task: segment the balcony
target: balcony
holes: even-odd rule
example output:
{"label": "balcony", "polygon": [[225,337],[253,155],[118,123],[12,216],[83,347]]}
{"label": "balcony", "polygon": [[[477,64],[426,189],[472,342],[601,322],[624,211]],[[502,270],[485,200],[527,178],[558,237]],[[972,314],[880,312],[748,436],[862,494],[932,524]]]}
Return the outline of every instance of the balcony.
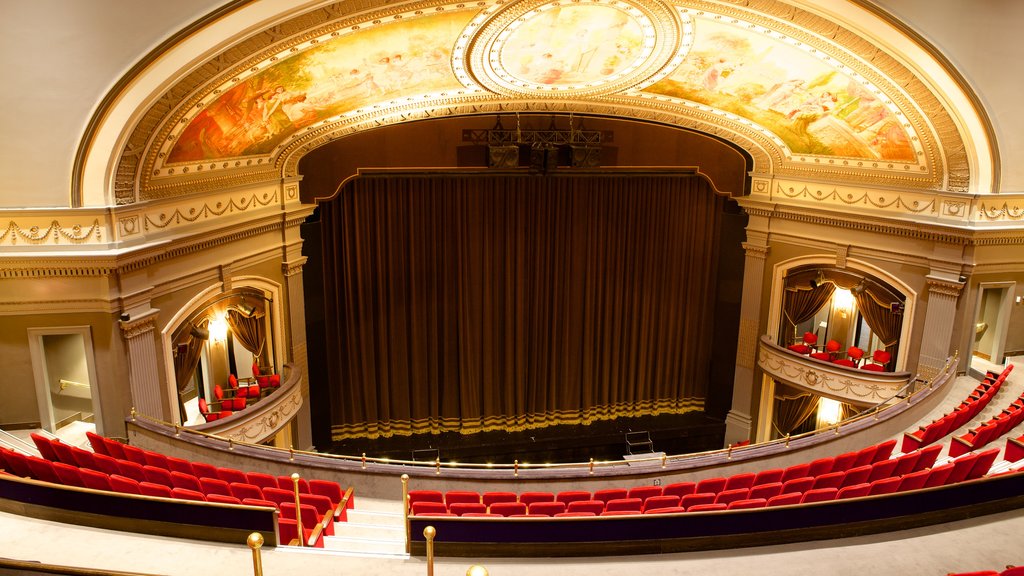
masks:
{"label": "balcony", "polygon": [[280,387],[272,393],[244,410],[238,411],[228,417],[189,427],[195,430],[240,442],[258,444],[273,436],[289,422],[302,405],[301,371],[290,364],[285,364],[283,372],[283,381]]}
{"label": "balcony", "polygon": [[914,376],[909,372],[875,372],[842,366],[801,355],[774,344],[768,336],[761,336],[758,364],[765,374],[788,385],[839,401],[863,407],[871,406],[890,399],[910,383]]}

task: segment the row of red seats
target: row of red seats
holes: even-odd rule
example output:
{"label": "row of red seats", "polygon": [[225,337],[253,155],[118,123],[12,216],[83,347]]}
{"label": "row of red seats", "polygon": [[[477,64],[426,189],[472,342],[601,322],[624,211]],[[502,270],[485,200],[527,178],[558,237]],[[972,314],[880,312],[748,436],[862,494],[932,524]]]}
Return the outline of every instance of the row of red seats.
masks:
{"label": "row of red seats", "polygon": [[949,456],[955,457],[972,450],[980,449],[992,441],[1002,436],[1024,421],[1024,393],[1005,408],[997,415],[964,434],[953,438],[949,451]]}
{"label": "row of red seats", "polygon": [[908,452],[930,444],[964,425],[981,411],[998,391],[1013,368],[1010,364],[1001,374],[988,373],[983,381],[952,411],[937,420],[910,433],[904,433],[902,452]]}
{"label": "row of red seats", "polygon": [[[942,446],[935,446],[922,451],[842,471],[824,473],[816,477],[800,477],[781,482],[754,484],[737,488],[726,488],[732,479],[742,478],[752,481],[757,475],[749,474],[713,479],[717,482],[682,482],[664,486],[645,486],[597,490],[592,494],[586,491],[542,492],[486,492],[415,490],[409,493],[410,511],[416,516],[517,517],[562,517],[665,513],[757,508],[845,499],[941,486],[982,477],[987,473],[998,454],[997,449],[967,456],[931,469]],[[773,472],[784,473],[782,468]]]}
{"label": "row of red seats", "polygon": [[853,345],[848,348],[845,358],[838,358],[841,345],[835,340],[828,340],[823,351],[818,351],[816,347],[817,341],[817,335],[811,332],[805,332],[801,343],[792,344],[787,347],[790,351],[823,361],[833,363],[850,368],[858,368],[871,371],[886,371],[886,366],[891,359],[891,353],[883,349],[874,350],[871,362],[860,365],[865,351]]}
{"label": "row of red seats", "polygon": [[229,388],[226,392],[220,384],[216,384],[213,391],[217,402],[208,403],[205,398],[199,398],[198,405],[200,412],[208,422],[228,417],[254,403],[270,393],[281,385],[281,378],[279,374],[262,375],[258,365],[254,362],[252,366],[253,378],[240,380],[233,374],[229,375],[228,382]]}
{"label": "row of red seats", "polygon": [[1020,566],[1009,566],[1003,571],[988,570],[954,573],[950,573],[946,576],[1024,576],[1024,565]]}

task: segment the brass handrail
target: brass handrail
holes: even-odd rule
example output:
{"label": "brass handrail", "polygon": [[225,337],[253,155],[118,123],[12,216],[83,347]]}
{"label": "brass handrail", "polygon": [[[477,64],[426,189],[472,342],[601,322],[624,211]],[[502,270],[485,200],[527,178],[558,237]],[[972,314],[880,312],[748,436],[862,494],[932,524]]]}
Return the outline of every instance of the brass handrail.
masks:
{"label": "brass handrail", "polygon": [[[838,434],[841,428],[873,416],[877,418],[879,412],[899,403],[892,401],[899,398],[902,403],[904,393],[907,404],[926,390],[930,390],[940,378],[949,377],[951,368],[957,364],[959,356],[957,352],[947,360],[947,364],[922,386],[907,395],[909,388],[919,382],[918,378],[913,378],[903,387],[888,398],[838,423],[793,436],[788,436],[750,445],[683,454],[667,456],[658,455],[645,458],[632,459],[628,462],[621,460],[599,460],[583,462],[533,464],[519,461],[512,463],[489,463],[439,462],[435,460],[422,461],[369,457],[365,455],[355,456],[287,449],[293,460],[295,454],[359,463],[364,469],[367,464],[388,464],[427,469],[432,468],[436,474],[445,469],[509,470],[516,478],[522,470],[558,470],[575,469],[588,470],[592,473],[595,468],[605,468],[631,466],[646,462],[656,462],[665,466],[671,461],[717,455],[733,460],[737,459],[737,454],[750,449],[762,449],[766,446],[784,444],[788,448],[791,442],[821,434]],[[193,429],[176,427],[178,431],[197,435],[228,443],[229,439],[213,434]],[[284,451],[280,448],[238,441],[232,441],[237,444],[261,450]],[[141,414],[134,416],[168,427],[175,427],[172,423]]]}
{"label": "brass handrail", "polygon": [[426,542],[426,558],[427,576],[433,576],[434,572],[434,539],[436,535],[436,529],[432,526],[427,525],[422,532]]}
{"label": "brass handrail", "polygon": [[254,576],[263,576],[261,554],[260,549],[264,542],[263,536],[257,532],[252,532],[247,539],[247,544],[252,550]]}
{"label": "brass handrail", "polygon": [[297,531],[299,535],[299,546],[303,548],[305,539],[304,534],[304,527],[302,519],[302,513],[300,503],[300,490],[299,483],[300,477],[298,473],[293,473],[291,476],[293,487],[293,495],[296,513]]}

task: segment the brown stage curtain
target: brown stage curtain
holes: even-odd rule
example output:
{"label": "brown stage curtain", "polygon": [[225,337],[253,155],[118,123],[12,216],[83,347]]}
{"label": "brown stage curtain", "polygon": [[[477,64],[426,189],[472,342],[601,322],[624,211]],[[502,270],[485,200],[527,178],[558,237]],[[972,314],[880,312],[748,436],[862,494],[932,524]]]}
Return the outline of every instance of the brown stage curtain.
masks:
{"label": "brown stage curtain", "polygon": [[178,350],[178,354],[173,358],[180,413],[180,418],[183,424],[186,416],[182,395],[187,388],[198,365],[206,339],[197,337],[191,334],[186,334],[186,339],[178,344],[185,344],[184,348]]}
{"label": "brown stage curtain", "polygon": [[789,339],[793,334],[794,328],[812,317],[829,301],[835,289],[835,285],[830,282],[819,284],[816,288],[786,288],[784,298],[784,315],[788,323],[785,327],[785,331],[783,335],[783,342],[792,343]]}
{"label": "brown stage curtain", "polygon": [[244,348],[252,353],[257,361],[262,357],[266,340],[264,321],[264,315],[258,313],[249,318],[234,309],[228,309],[226,317],[227,322],[235,338]]}
{"label": "brown stage curtain", "polygon": [[789,434],[800,426],[817,411],[819,396],[809,393],[791,392],[791,389],[782,385],[776,381],[775,405],[773,411],[773,424],[782,436]]}
{"label": "brown stage curtain", "polygon": [[447,430],[517,429],[630,414],[686,411],[702,407],[709,359],[718,228],[723,200],[698,176],[428,175],[360,176],[345,186],[336,198],[321,205],[328,360],[335,437]]}
{"label": "brown stage curtain", "polygon": [[859,311],[872,331],[882,342],[888,351],[898,343],[902,324],[902,315],[893,313],[890,306],[881,305],[865,291],[859,294],[854,294]]}

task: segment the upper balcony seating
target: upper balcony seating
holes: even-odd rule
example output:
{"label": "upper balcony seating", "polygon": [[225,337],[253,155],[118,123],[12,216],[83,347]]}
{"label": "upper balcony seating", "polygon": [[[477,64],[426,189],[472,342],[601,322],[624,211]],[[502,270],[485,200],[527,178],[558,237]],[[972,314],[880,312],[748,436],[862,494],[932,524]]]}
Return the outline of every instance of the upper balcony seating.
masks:
{"label": "upper balcony seating", "polygon": [[964,425],[985,408],[991,399],[999,390],[1013,368],[1012,364],[1005,368],[1001,374],[988,373],[983,381],[968,396],[964,401],[951,412],[925,426],[921,426],[918,430],[904,434],[902,445],[902,452],[908,452],[926,446],[932,443]]}
{"label": "upper balcony seating", "polygon": [[851,368],[857,368],[864,355],[864,351],[856,346],[850,346],[847,351],[847,358],[837,358],[833,360],[833,363]]}
{"label": "upper balcony seating", "polygon": [[[58,484],[138,495],[220,503],[242,504],[274,507],[282,512],[282,519],[287,520],[286,508],[290,505],[293,524],[295,500],[291,477],[253,473],[170,457],[129,445],[124,445],[88,431],[87,436],[94,452],[89,451],[35,434],[30,437],[43,454],[53,459],[36,458],[0,448],[0,468],[10,468],[16,475]],[[343,492],[335,481],[299,479],[300,505],[313,511],[320,529],[316,531],[307,526],[307,535],[333,535],[333,522],[347,520],[346,511],[353,506],[352,489]],[[250,477],[263,485],[250,483]],[[288,486],[288,491],[277,486]],[[316,541],[322,545],[322,537]],[[304,514],[303,521],[308,524]]]}
{"label": "upper balcony seating", "polygon": [[891,359],[891,353],[882,349],[878,349],[873,352],[872,358],[873,362],[864,364],[860,368],[864,370],[883,372],[887,371],[887,365]]}
{"label": "upper balcony seating", "polygon": [[[1001,437],[1024,421],[1024,393],[1012,402],[998,414],[964,434],[953,438],[949,450],[949,457],[957,457],[967,452],[981,448],[997,438]],[[992,394],[991,389],[984,394]]]}

